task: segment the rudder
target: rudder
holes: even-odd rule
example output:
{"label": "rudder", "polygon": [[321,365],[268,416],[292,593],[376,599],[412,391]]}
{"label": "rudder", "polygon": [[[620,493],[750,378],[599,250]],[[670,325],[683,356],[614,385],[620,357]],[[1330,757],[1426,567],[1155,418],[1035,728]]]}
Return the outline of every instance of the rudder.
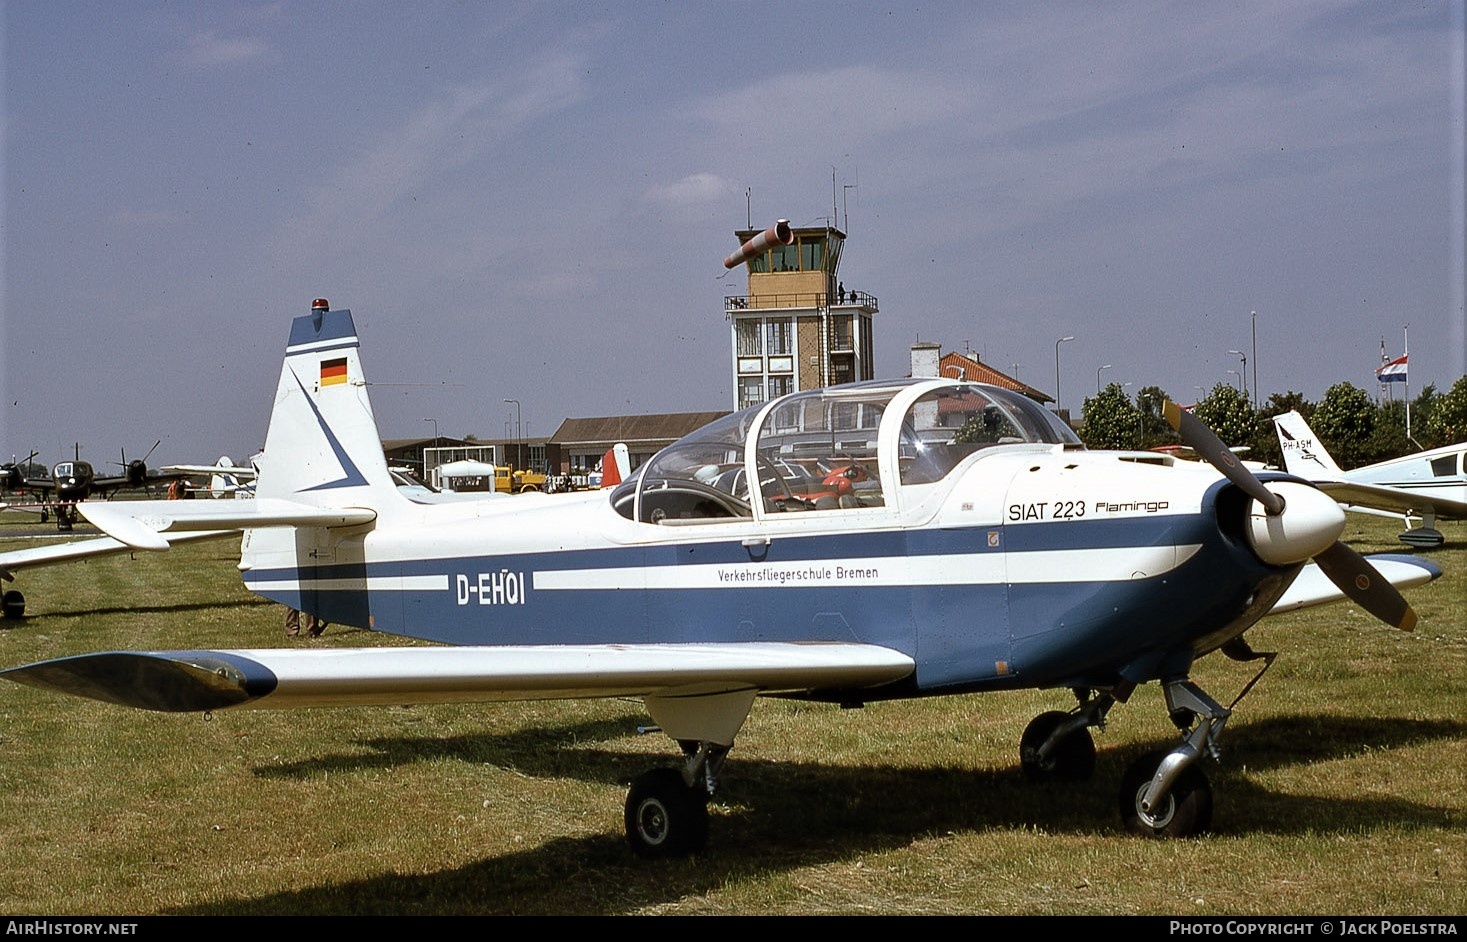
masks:
{"label": "rudder", "polygon": [[359,338],[349,309],[330,310],[326,301],[317,300],[310,314],[293,319],[256,483],[257,498],[278,498],[320,506],[372,506],[380,503],[380,495],[395,494],[368,395],[359,354]]}

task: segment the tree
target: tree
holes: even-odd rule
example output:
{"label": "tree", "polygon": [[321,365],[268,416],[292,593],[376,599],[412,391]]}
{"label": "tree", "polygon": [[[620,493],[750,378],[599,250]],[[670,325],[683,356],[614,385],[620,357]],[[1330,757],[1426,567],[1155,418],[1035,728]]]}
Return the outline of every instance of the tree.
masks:
{"label": "tree", "polygon": [[1097,397],[1085,399],[1082,409],[1083,425],[1080,431],[1080,437],[1088,447],[1100,449],[1135,449],[1140,446],[1142,413],[1132,404],[1120,385],[1111,382]]}
{"label": "tree", "polygon": [[1434,448],[1446,443],[1431,440],[1430,427],[1431,418],[1436,406],[1442,398],[1433,384],[1427,384],[1411,403],[1411,415],[1412,421],[1411,436],[1419,448]]}
{"label": "tree", "polygon": [[1152,385],[1143,387],[1137,394],[1136,406],[1140,414],[1141,430],[1139,448],[1153,448],[1160,445],[1176,443],[1179,439],[1176,433],[1165,420],[1163,409],[1164,403],[1170,399],[1169,395],[1159,387]]}
{"label": "tree", "polygon": [[1345,381],[1330,387],[1315,411],[1311,426],[1340,467],[1347,470],[1360,465],[1375,424],[1377,409],[1366,392]]}
{"label": "tree", "polygon": [[1363,464],[1370,464],[1409,454],[1419,449],[1408,440],[1406,425],[1406,403],[1404,399],[1383,403],[1378,407],[1370,435],[1363,444],[1358,460]]}
{"label": "tree", "polygon": [[1448,393],[1437,398],[1433,406],[1428,422],[1428,434],[1438,445],[1453,444],[1467,440],[1467,374],[1455,381]]}
{"label": "tree", "polygon": [[1237,388],[1229,384],[1218,383],[1209,394],[1198,402],[1193,411],[1194,416],[1208,426],[1225,443],[1234,446],[1252,445],[1254,438],[1254,411],[1248,401]]}

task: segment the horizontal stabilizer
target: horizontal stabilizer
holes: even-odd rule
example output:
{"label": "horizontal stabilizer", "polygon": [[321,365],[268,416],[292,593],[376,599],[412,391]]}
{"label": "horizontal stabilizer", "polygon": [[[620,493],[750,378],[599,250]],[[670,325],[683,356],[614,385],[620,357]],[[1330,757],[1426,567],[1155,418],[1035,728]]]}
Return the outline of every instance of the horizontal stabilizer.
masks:
{"label": "horizontal stabilizer", "polygon": [[[1303,570],[1268,614],[1273,615],[1308,607],[1345,600],[1345,596],[1315,563],[1309,563]],[[1381,575],[1398,589],[1425,584],[1441,577],[1442,571],[1436,565],[1420,557],[1402,554],[1380,554],[1365,557]]]}
{"label": "horizontal stabilizer", "polygon": [[204,502],[166,501],[79,502],[76,506],[83,516],[110,536],[132,547],[148,550],[168,549],[169,539],[164,534],[203,530],[232,530],[282,526],[319,527],[349,527],[372,523],[376,517],[375,511],[363,508],[330,508],[306,505],[284,500],[258,498],[251,501]]}
{"label": "horizontal stabilizer", "polygon": [[867,688],[900,680],[914,672],[914,660],[896,650],[864,643],[754,643],[350,648],[314,650],[279,649],[98,653],[36,663],[0,672],[0,677],[22,684],[133,707],[166,712],[208,711],[236,707],[266,709],[581,698],[698,696],[740,690],[774,693]]}

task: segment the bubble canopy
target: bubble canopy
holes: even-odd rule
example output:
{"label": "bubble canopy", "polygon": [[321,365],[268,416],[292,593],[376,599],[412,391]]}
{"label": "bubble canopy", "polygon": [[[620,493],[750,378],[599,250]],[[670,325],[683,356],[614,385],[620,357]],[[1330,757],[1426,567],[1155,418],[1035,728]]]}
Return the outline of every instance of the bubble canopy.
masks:
{"label": "bubble canopy", "polygon": [[628,518],[654,524],[703,523],[794,513],[863,515],[896,504],[897,488],[920,487],[942,481],[969,457],[992,447],[1075,445],[1080,441],[1067,426],[1029,397],[995,386],[934,379],[858,383],[800,392],[725,416],[661,450],[610,496],[615,508]]}

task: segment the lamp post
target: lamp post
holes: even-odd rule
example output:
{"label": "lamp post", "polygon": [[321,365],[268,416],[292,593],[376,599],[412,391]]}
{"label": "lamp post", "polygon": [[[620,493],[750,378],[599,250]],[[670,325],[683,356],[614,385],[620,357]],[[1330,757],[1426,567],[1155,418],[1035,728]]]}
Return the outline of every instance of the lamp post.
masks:
{"label": "lamp post", "polygon": [[1253,374],[1253,406],[1256,412],[1258,405],[1257,403],[1258,393],[1256,347],[1256,320],[1257,314],[1256,310],[1251,312],[1252,338],[1252,350],[1254,363]]}
{"label": "lamp post", "polygon": [[502,400],[506,403],[512,403],[516,405],[516,450],[515,469],[521,468],[521,446],[520,442],[521,416],[521,405],[518,399],[507,399]]}
{"label": "lamp post", "polygon": [[1101,391],[1101,379],[1100,375],[1103,370],[1111,368],[1112,365],[1108,364],[1099,367],[1096,372],[1096,382],[1097,396],[1099,396]]}
{"label": "lamp post", "polygon": [[1240,368],[1240,376],[1242,384],[1242,390],[1245,400],[1248,395],[1247,366],[1247,355],[1238,350],[1228,350],[1229,353],[1240,357],[1241,361]]}
{"label": "lamp post", "polygon": [[1238,371],[1232,370],[1230,369],[1225,372],[1239,378],[1239,387],[1240,391],[1242,390],[1241,377]]}
{"label": "lamp post", "polygon": [[[430,472],[427,466],[426,455],[426,448],[420,452],[420,471],[425,481],[429,479]],[[438,428],[436,419],[432,418],[425,418],[422,420],[432,423],[434,432],[434,446],[437,447],[438,435]]]}
{"label": "lamp post", "polygon": [[1055,346],[1056,348],[1055,361],[1056,385],[1056,395],[1055,399],[1056,407],[1056,413],[1061,412],[1060,383],[1060,357],[1059,352],[1060,344],[1075,340],[1075,336],[1068,336],[1057,339]]}

